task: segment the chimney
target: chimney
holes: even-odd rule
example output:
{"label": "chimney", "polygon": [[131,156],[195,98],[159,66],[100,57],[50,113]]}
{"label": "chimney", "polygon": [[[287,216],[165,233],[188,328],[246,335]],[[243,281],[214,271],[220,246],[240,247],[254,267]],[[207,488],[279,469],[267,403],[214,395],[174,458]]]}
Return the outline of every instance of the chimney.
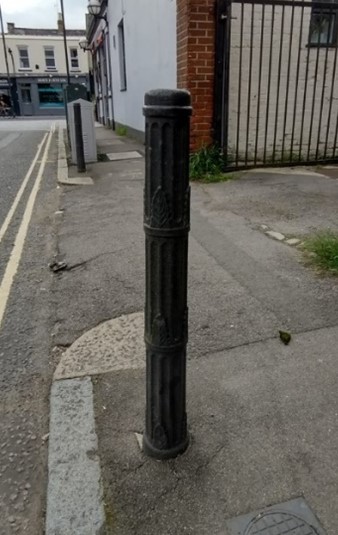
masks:
{"label": "chimney", "polygon": [[7,24],[7,30],[8,34],[14,34],[15,32],[15,23],[9,22]]}
{"label": "chimney", "polygon": [[62,33],[64,29],[64,25],[62,15],[62,13],[58,13],[58,18],[57,22],[58,32],[61,33]]}

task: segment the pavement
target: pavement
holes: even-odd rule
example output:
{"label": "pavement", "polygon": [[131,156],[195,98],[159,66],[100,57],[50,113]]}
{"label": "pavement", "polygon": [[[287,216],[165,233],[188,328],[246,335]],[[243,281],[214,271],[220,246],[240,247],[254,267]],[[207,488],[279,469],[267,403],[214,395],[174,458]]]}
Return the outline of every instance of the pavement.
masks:
{"label": "pavement", "polygon": [[[186,453],[173,461],[159,462],[146,458],[139,447],[144,425],[145,372],[143,339],[144,275],[144,238],[142,225],[144,166],[144,147],[131,139],[116,137],[111,131],[97,127],[98,151],[107,154],[137,152],[141,157],[89,164],[87,172],[93,183],[61,186],[57,223],[57,260],[65,264],[53,283],[55,368],[51,393],[49,463],[46,535],[134,534],[143,535],[199,534],[250,535],[257,532],[243,524],[239,532],[230,519],[256,511],[260,519],[266,507],[294,500],[292,507],[303,497],[322,529],[304,522],[298,533],[291,525],[297,515],[286,521],[288,531],[276,525],[263,534],[297,533],[337,535],[338,518],[338,462],[336,453],[338,440],[337,348],[338,336],[338,279],[318,274],[305,264],[297,241],[310,232],[328,227],[337,231],[338,169],[316,168],[253,171],[222,184],[192,184],[192,223],[189,258],[189,307],[190,311],[187,388],[188,420],[191,443]],[[293,334],[289,346],[283,346],[277,331],[286,330]]]}

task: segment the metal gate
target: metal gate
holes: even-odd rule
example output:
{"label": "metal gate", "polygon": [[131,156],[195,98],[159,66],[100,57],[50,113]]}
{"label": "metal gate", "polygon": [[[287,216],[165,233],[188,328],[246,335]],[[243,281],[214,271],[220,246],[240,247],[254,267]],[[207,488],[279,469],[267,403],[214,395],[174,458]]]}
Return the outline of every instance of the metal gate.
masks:
{"label": "metal gate", "polygon": [[234,169],[269,166],[312,164],[338,162],[337,138],[338,130],[338,84],[336,80],[338,41],[338,3],[298,0],[218,0],[217,7],[215,105],[215,139],[223,149],[227,168]]}

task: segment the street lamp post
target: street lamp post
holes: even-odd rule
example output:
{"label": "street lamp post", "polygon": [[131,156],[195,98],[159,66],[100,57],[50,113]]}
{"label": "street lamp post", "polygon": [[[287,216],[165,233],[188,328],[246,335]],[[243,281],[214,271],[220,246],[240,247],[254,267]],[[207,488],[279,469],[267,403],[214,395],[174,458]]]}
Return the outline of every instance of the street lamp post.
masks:
{"label": "street lamp post", "polygon": [[3,46],[5,62],[7,78],[8,80],[8,85],[10,96],[11,109],[12,111],[13,117],[14,115],[13,100],[12,90],[12,86],[10,76],[7,51],[5,35],[4,28],[2,13],[1,4],[0,6],[0,21],[2,37]]}
{"label": "street lamp post", "polygon": [[13,71],[14,76],[16,72],[15,63],[13,52],[11,48],[8,48],[8,52],[11,58],[13,70]]}
{"label": "street lamp post", "polygon": [[66,63],[67,79],[67,83],[69,86],[71,82],[70,79],[69,61],[67,45],[66,28],[65,22],[64,5],[63,0],[60,0],[62,17],[63,41],[64,40],[65,59]]}

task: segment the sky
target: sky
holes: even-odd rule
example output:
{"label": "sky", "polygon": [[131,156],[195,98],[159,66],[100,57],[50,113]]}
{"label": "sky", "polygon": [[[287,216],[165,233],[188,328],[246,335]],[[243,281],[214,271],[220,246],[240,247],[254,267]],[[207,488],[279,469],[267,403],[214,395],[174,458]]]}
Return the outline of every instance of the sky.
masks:
{"label": "sky", "polygon": [[[3,16],[6,32],[7,28],[7,22],[14,22],[16,26],[21,27],[50,28],[56,28],[57,22],[57,13],[61,11],[60,6],[60,0],[0,0],[0,4],[2,8]],[[88,0],[64,0],[65,18],[67,28],[72,29],[85,29],[85,16]]]}

